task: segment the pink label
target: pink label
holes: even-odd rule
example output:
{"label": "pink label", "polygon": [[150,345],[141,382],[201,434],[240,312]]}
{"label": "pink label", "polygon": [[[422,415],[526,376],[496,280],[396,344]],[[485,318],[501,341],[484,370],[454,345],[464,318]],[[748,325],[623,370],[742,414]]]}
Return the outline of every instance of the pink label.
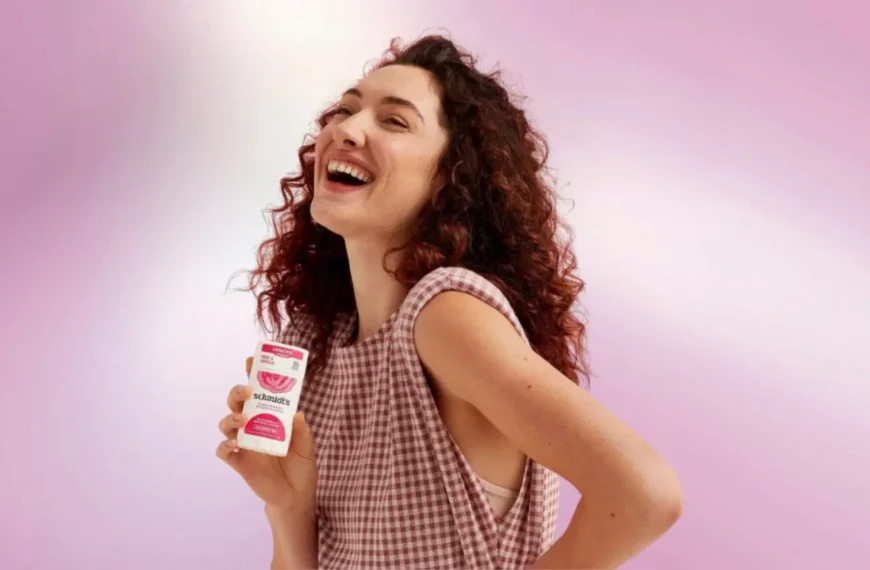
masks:
{"label": "pink label", "polygon": [[273,393],[285,393],[290,391],[295,385],[296,379],[285,375],[259,370],[261,371],[257,371],[257,379],[260,385],[267,390]]}
{"label": "pink label", "polygon": [[244,431],[246,434],[279,441],[284,441],[286,437],[286,431],[284,425],[279,418],[271,414],[262,413],[254,416],[245,424]]}
{"label": "pink label", "polygon": [[262,348],[262,352],[266,353],[270,353],[283,358],[288,358],[298,360],[303,360],[304,356],[301,351],[285,347],[268,344],[263,344]]}

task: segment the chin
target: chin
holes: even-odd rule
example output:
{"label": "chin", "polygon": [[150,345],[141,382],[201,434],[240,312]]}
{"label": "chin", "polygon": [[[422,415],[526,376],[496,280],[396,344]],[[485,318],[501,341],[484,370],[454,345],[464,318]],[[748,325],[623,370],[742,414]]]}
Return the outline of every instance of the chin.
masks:
{"label": "chin", "polygon": [[349,204],[337,204],[332,201],[319,199],[315,197],[312,202],[310,210],[311,216],[314,222],[330,231],[343,237],[348,237],[357,233],[361,230],[360,216],[358,211]]}

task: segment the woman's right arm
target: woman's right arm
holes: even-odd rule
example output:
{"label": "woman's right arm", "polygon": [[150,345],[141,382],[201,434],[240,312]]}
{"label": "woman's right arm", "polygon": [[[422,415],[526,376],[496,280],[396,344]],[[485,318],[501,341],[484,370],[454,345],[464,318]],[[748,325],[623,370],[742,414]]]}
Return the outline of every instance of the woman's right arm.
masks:
{"label": "woman's right arm", "polygon": [[310,570],[318,567],[318,541],[316,516],[314,512],[294,512],[282,511],[266,504],[266,515],[272,530],[273,540],[273,549],[272,570]]}
{"label": "woman's right arm", "polygon": [[[285,457],[277,457],[238,448],[237,433],[248,422],[243,413],[244,404],[251,396],[251,388],[247,385],[238,385],[231,390],[227,400],[230,413],[219,422],[219,428],[225,439],[218,447],[217,456],[238,472],[264,504],[268,521],[272,529],[274,551],[271,569],[312,569],[318,566],[318,546],[316,512],[317,472],[313,434],[302,413],[298,411],[293,418],[289,448]],[[246,370],[249,377],[252,369],[252,358],[246,360]]]}

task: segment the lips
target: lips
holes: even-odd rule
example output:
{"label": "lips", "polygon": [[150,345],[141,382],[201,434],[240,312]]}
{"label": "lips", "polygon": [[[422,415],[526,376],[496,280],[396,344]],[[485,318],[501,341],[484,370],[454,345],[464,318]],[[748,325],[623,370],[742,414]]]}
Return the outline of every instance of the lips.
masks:
{"label": "lips", "polygon": [[331,149],[320,156],[322,179],[320,185],[327,191],[338,194],[348,194],[370,187],[377,177],[376,171],[364,160],[350,152],[337,149]]}
{"label": "lips", "polygon": [[360,185],[367,184],[374,180],[374,175],[367,169],[354,163],[343,160],[331,159],[327,163],[327,171],[328,175],[331,179],[338,178],[343,178],[358,182]]}

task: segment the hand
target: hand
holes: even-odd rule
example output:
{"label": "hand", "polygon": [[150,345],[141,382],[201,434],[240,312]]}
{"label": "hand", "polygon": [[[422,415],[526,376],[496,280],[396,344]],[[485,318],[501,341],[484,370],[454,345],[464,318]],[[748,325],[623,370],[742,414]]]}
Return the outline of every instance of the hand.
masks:
{"label": "hand", "polygon": [[[220,421],[219,428],[226,439],[218,447],[217,456],[238,472],[258,497],[275,510],[281,512],[301,512],[313,513],[316,505],[316,490],[317,474],[315,461],[313,435],[301,412],[294,416],[289,452],[286,457],[277,457],[238,448],[236,439],[238,430],[244,426],[247,420],[242,413],[244,402],[251,397],[252,391],[249,385],[237,385],[230,392],[227,402],[231,412]],[[253,359],[249,357],[246,362],[246,374],[250,375]]]}

